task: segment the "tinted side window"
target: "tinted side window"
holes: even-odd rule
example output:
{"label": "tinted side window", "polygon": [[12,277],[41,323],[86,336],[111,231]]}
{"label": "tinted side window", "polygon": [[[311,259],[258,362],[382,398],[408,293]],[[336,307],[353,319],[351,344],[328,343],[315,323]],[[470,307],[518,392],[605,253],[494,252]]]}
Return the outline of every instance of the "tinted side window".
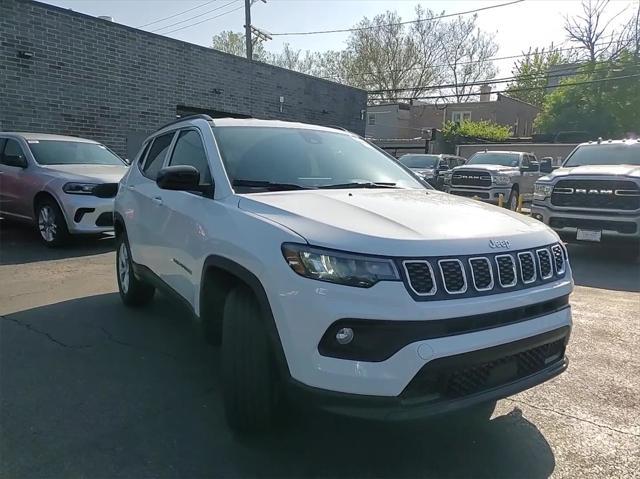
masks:
{"label": "tinted side window", "polygon": [[158,172],[162,167],[165,158],[172,140],[174,132],[162,135],[154,139],[142,171],[149,178],[155,180]]}
{"label": "tinted side window", "polygon": [[138,157],[138,162],[141,167],[142,167],[144,160],[147,154],[149,149],[152,142],[151,141],[144,145],[144,146],[141,152]]}
{"label": "tinted side window", "polygon": [[197,131],[193,130],[184,130],[180,132],[173,151],[170,165],[187,165],[195,167],[200,173],[200,185],[211,185],[211,177],[206,154],[200,137]]}
{"label": "tinted side window", "polygon": [[1,160],[3,152],[4,145],[6,141],[6,139],[2,138],[0,138],[0,160]]}
{"label": "tinted side window", "polygon": [[20,158],[26,158],[22,148],[16,140],[11,139],[7,139],[4,147],[4,151],[1,158],[1,163],[7,165],[14,166],[20,163]]}
{"label": "tinted side window", "polygon": [[522,157],[522,161],[521,165],[524,167],[529,167],[530,165],[530,160],[529,155],[523,155]]}

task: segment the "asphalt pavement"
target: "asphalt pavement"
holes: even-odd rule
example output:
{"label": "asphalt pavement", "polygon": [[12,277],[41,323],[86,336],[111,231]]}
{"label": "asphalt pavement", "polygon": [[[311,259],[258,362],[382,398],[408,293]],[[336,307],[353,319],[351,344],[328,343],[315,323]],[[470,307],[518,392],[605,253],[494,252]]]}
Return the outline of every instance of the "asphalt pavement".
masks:
{"label": "asphalt pavement", "polygon": [[399,425],[364,422],[307,411],[291,411],[278,431],[249,439],[234,436],[225,425],[221,401],[218,351],[205,343],[186,311],[159,294],[150,306],[136,311],[123,307],[116,291],[113,237],[81,239],[65,249],[51,250],[40,245],[31,229],[0,223],[0,478],[81,477],[100,478],[295,477],[561,477],[640,477],[640,264],[616,248],[569,246],[569,250],[577,287],[572,297],[574,327],[568,351],[570,363],[568,372],[545,384],[500,402],[493,419],[477,427],[456,429],[446,424],[420,423]]}

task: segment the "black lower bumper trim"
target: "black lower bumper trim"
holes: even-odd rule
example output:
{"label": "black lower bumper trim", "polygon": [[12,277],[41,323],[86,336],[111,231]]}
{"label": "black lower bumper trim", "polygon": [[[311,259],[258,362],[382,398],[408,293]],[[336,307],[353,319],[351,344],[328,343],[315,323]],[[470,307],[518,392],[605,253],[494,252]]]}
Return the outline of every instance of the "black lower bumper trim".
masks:
{"label": "black lower bumper trim", "polygon": [[[290,383],[288,393],[293,399],[334,413],[363,418],[385,420],[413,420],[451,412],[485,402],[494,401],[513,395],[556,377],[567,369],[568,361],[563,348],[560,356],[539,370],[514,380],[507,380],[493,384],[484,389],[465,396],[434,398],[432,394],[428,394],[423,397],[408,397],[404,394],[394,397],[370,396],[336,392],[310,387],[294,381]],[[444,358],[427,363],[421,372],[430,365],[438,369],[449,370],[453,368],[463,368],[511,356],[545,345],[561,341],[564,345],[568,340],[571,329],[567,326],[546,333],[503,345]]]}

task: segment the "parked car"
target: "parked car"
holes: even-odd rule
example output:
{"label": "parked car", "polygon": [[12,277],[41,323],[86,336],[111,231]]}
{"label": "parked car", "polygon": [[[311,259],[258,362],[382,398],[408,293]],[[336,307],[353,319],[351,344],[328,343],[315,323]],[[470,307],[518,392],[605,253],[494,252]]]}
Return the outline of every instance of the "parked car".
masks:
{"label": "parked car", "polygon": [[70,234],[94,234],[113,230],[113,203],[119,181],[127,170],[127,163],[105,146],[95,141],[75,137],[34,133],[16,133],[0,132],[0,213],[7,218],[33,223],[37,228],[41,239],[47,246],[59,246],[67,240]]}
{"label": "parked car", "polygon": [[410,169],[433,187],[440,190],[444,189],[446,172],[454,168],[465,164],[466,159],[458,156],[442,154],[414,154],[412,153],[401,156],[398,161]]}
{"label": "parked car", "polygon": [[532,215],[550,226],[566,239],[571,240],[598,242],[615,239],[630,240],[637,246],[640,239],[640,140],[619,140],[582,143],[568,156],[561,168],[542,178],[536,182],[534,200],[532,207]]}
{"label": "parked car", "polygon": [[554,231],[534,219],[434,190],[420,182],[393,159],[354,134],[333,128],[294,123],[249,119],[214,119],[200,114],[168,124],[150,136],[122,181],[115,203],[116,261],[119,293],[125,305],[138,306],[150,302],[157,287],[180,299],[193,313],[210,339],[221,344],[221,379],[227,420],[235,430],[246,431],[267,427],[277,420],[278,403],[285,398],[300,400],[334,412],[378,419],[410,419],[448,412],[463,420],[488,419],[497,400],[541,383],[566,370],[565,349],[571,329],[571,312],[568,299],[573,283],[566,251]]}
{"label": "parked car", "polygon": [[494,204],[498,203],[502,194],[505,207],[515,211],[518,205],[519,196],[523,196],[523,200],[531,202],[535,182],[542,174],[535,156],[529,153],[497,151],[486,151],[473,154],[466,164],[453,170],[448,191],[452,194],[461,196],[472,197]]}

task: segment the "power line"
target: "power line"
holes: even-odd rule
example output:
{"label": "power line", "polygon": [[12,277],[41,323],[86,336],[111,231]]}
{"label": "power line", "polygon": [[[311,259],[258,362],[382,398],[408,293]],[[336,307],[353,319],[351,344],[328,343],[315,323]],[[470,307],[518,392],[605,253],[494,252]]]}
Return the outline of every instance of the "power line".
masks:
{"label": "power line", "polygon": [[[173,23],[156,29],[152,30],[152,32],[156,32],[178,25],[183,24],[195,19],[200,18],[204,15],[224,8],[234,3],[236,3],[241,0],[232,0],[232,1],[207,11],[194,16],[188,18],[184,20]],[[202,22],[197,22],[192,25],[196,25]],[[217,16],[212,17],[217,19]],[[178,29],[171,31],[176,31],[180,29]],[[169,32],[163,32],[166,33],[171,33]]]}
{"label": "power line", "polygon": [[311,35],[320,34],[343,33],[357,31],[361,31],[380,28],[432,21],[434,20],[473,13],[507,6],[523,2],[525,0],[515,0],[513,1],[501,4],[488,6],[471,10],[449,14],[445,14],[438,16],[390,24],[375,26],[349,28],[347,29],[326,30],[320,31],[294,32],[271,33],[272,36],[290,36]]}
{"label": "power line", "polygon": [[[585,73],[581,71],[576,71],[577,66],[569,67],[555,71],[553,74],[539,73],[506,77],[475,82],[422,86],[418,86],[402,88],[371,90],[367,93],[374,94],[406,91],[417,90],[429,90],[449,88],[454,88],[462,86],[475,86],[490,85],[500,83],[506,83],[520,79],[527,80],[576,76]],[[598,68],[588,73],[609,70],[610,65],[609,61],[594,62],[597,64],[606,64],[606,68]],[[640,63],[636,63],[635,66],[639,66]]]}
{"label": "power line", "polygon": [[168,19],[176,17],[188,12],[202,7],[215,2],[216,0],[211,0],[202,4],[191,8],[163,18],[135,27],[137,28],[141,28],[161,22]]}
{"label": "power line", "polygon": [[[244,5],[243,5],[223,13],[202,20],[176,29],[161,33],[161,35],[166,35],[178,31],[192,27],[211,20],[215,19],[234,12],[244,8]],[[240,0],[235,0],[224,5],[225,6],[235,3]]]}
{"label": "power line", "polygon": [[[573,86],[599,83],[603,82],[624,80],[624,79],[640,77],[640,73],[636,74],[627,75],[602,79],[584,81],[555,85],[550,85],[539,87],[531,87],[508,90],[495,91],[491,93],[507,93],[524,92],[542,89],[548,89],[569,87]],[[479,92],[470,92],[463,95],[449,94],[445,95],[427,96],[397,97],[396,100],[414,100],[435,99],[433,100],[448,98],[457,98],[461,96],[477,96],[483,94]]]}

